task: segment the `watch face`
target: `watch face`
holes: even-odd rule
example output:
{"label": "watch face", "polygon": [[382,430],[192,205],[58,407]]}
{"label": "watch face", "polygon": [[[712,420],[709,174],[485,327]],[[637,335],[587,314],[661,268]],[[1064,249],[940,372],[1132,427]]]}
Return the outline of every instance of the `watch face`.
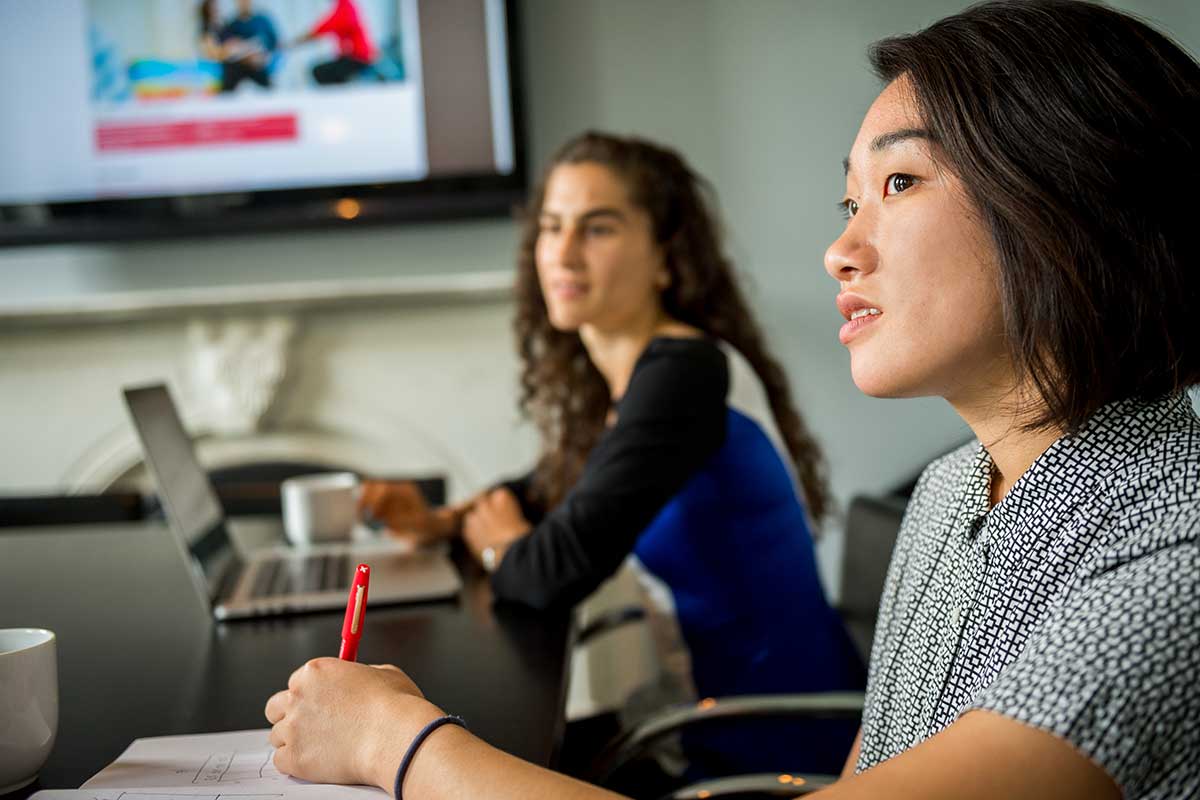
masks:
{"label": "watch face", "polygon": [[480,555],[482,564],[485,570],[490,573],[494,571],[496,567],[496,552],[494,548],[489,546],[482,550]]}

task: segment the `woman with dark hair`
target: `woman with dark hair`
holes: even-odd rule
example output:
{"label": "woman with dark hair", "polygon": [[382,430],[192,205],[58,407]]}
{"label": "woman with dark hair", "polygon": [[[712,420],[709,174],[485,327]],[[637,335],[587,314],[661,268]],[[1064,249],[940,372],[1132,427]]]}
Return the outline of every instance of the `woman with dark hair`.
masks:
{"label": "woman with dark hair", "polygon": [[918,772],[924,797],[965,793],[968,782],[1007,796],[1184,798],[1200,793],[1200,611],[1200,426],[1186,391],[1200,381],[1200,349],[1190,318],[1200,296],[1193,188],[1200,179],[1200,66],[1171,41],[1139,21],[1103,6],[1071,0],[984,3],[921,32],[876,43],[870,59],[886,87],[867,114],[846,164],[846,230],[826,253],[826,269],[841,285],[836,304],[848,321],[841,331],[858,388],[875,397],[934,395],[946,398],[979,439],[929,466],[916,487],[897,541],[880,609],[860,740],[845,769],[863,793],[890,791]]}
{"label": "woman with dark hair", "polygon": [[[1188,319],[1199,301],[1193,191],[1200,177],[1200,66],[1167,38],[1125,14],[1077,0],[982,3],[917,33],[879,42],[871,57],[886,86],[867,113],[846,163],[846,228],[826,253],[826,270],[840,283],[841,341],[849,348],[855,384],[871,396],[944,396],[980,440],[930,465],[915,490],[893,555],[879,616],[861,733],[843,775],[825,796],[911,798],[1191,798],[1200,791],[1200,438],[1200,424],[1185,393],[1200,380],[1200,352]],[[325,739],[324,751],[276,756],[283,771],[314,779],[350,778],[389,787],[395,780],[424,797],[602,797],[606,794],[499,754],[461,729],[447,726],[413,748],[414,734],[442,714],[400,673],[316,660],[292,675],[299,693],[280,692],[266,705],[276,744]],[[362,694],[388,706],[372,722],[380,732],[365,749],[355,738],[355,723],[323,715]],[[408,772],[393,773],[408,753]]]}
{"label": "woman with dark hair", "polygon": [[[817,520],[829,505],[817,449],[793,406],[784,373],[768,352],[725,256],[703,182],[675,152],[641,140],[588,132],[570,141],[554,156],[531,202],[518,251],[515,324],[521,360],[521,404],[541,432],[542,454],[534,472],[457,508],[423,512],[400,487],[372,483],[363,490],[364,509],[396,530],[419,528],[428,536],[461,532],[468,547],[491,573],[496,596],[538,608],[570,608],[628,563],[639,580],[661,658],[678,690],[667,701],[742,694],[862,689],[865,671],[835,612],[826,603],[817,572],[806,506]],[[783,763],[790,769],[837,769],[854,735],[853,728],[825,722],[790,725],[790,736],[813,742],[803,753],[766,734],[729,742],[713,734],[685,739],[686,750],[698,761],[704,749],[747,768]]]}

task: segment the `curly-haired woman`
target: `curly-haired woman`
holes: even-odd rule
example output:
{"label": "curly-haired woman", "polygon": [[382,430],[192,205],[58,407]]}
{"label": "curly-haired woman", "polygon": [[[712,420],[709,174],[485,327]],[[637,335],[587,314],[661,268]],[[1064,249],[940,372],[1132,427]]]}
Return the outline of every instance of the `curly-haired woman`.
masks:
{"label": "curly-haired woman", "polygon": [[[823,517],[829,503],[818,450],[794,408],[783,371],[768,352],[725,255],[703,182],[674,151],[640,140],[588,132],[566,143],[553,159],[530,207],[519,249],[516,285],[522,401],[542,435],[542,456],[532,473],[461,506],[416,516],[425,534],[462,533],[469,548],[491,571],[496,596],[540,608],[569,606],[584,598],[628,561],[635,567],[668,668],[697,696],[857,688],[863,684],[863,668],[822,591],[814,559],[809,520]],[[388,485],[368,485],[363,505],[394,528],[413,527],[411,497]],[[835,761],[849,744],[850,735],[816,737],[827,754],[809,748],[806,761],[790,765],[783,744],[770,762],[794,769]]]}

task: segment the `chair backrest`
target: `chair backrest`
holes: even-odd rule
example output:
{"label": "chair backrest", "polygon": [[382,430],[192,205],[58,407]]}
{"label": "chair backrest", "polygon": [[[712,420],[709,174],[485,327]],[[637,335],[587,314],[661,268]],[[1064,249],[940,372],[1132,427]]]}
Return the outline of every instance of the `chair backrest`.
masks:
{"label": "chair backrest", "polygon": [[[208,473],[227,516],[258,515],[278,515],[283,512],[280,492],[281,483],[288,478],[320,472],[353,471],[339,465],[306,462],[262,461],[214,469]],[[446,478],[439,475],[422,476],[377,476],[389,480],[411,480],[431,506],[444,505],[446,493]]]}
{"label": "chair backrest", "polygon": [[849,633],[864,662],[868,663],[883,586],[891,556],[909,498],[898,495],[888,495],[881,497],[858,496],[851,501],[846,519],[840,599],[838,609]]}
{"label": "chair backrest", "polygon": [[145,518],[142,496],[135,492],[114,492],[95,495],[0,496],[0,528],[134,521]]}

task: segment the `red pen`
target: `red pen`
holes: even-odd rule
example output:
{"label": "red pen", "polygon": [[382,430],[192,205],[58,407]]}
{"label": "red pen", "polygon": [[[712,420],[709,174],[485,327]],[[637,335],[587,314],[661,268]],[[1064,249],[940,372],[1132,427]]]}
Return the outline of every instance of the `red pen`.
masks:
{"label": "red pen", "polygon": [[343,626],[339,659],[351,661],[356,661],[358,647],[362,634],[367,601],[370,573],[370,567],[366,564],[359,564],[356,569],[354,578],[349,594]]}

